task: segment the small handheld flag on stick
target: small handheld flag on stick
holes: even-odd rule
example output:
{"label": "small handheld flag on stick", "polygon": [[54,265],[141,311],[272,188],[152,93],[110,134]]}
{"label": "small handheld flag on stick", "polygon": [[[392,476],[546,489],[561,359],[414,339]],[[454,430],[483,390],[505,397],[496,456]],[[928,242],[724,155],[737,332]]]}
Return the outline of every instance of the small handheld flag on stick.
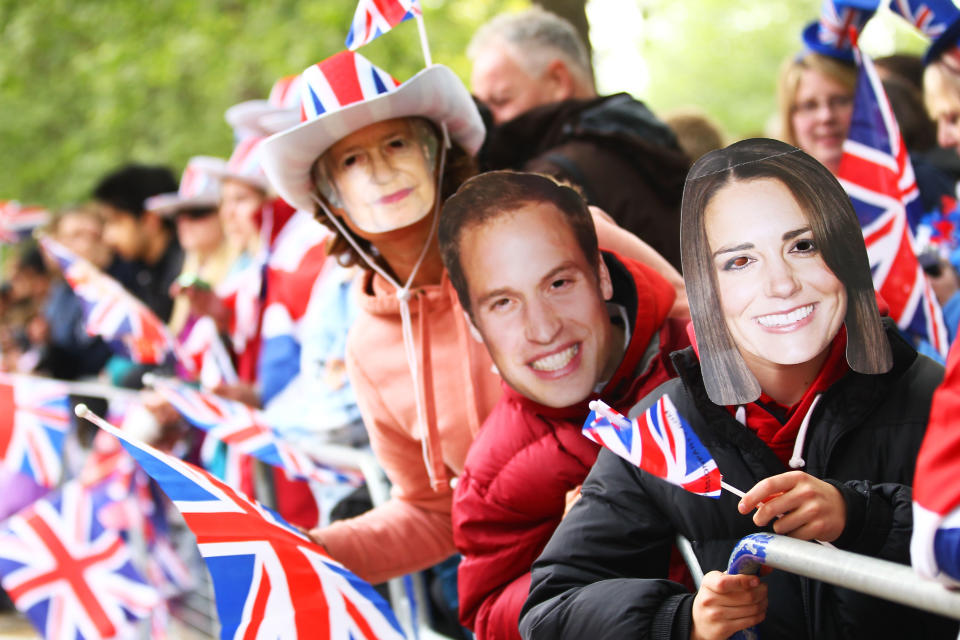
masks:
{"label": "small handheld flag on stick", "polygon": [[108,423],[81,404],[76,407],[77,415],[90,421],[117,438],[126,449],[172,500],[195,536],[213,581],[222,638],[270,637],[387,640],[403,640],[404,634],[389,605],[368,585],[327,555],[325,551],[270,510],[246,498],[202,470],[134,439]]}
{"label": "small handheld flag on stick", "polygon": [[743,497],[743,493],[723,482],[718,468],[709,451],[703,446],[690,426],[679,413],[668,396],[664,395],[645,412],[640,420],[629,420],[598,399],[590,403],[591,412],[583,428],[583,435],[607,448],[645,471],[696,494],[719,499],[721,487]]}
{"label": "small handheld flag on stick", "polygon": [[431,56],[419,0],[359,0],[358,4],[345,44],[347,49],[353,51],[377,38],[406,20],[415,19],[417,23],[421,46],[427,68],[432,65]]}

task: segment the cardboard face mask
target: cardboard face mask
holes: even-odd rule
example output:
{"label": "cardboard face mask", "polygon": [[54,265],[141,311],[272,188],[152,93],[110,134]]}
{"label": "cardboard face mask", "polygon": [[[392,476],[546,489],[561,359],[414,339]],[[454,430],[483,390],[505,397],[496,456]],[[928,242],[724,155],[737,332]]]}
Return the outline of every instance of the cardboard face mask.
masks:
{"label": "cardboard face mask", "polygon": [[437,139],[429,125],[419,119],[403,118],[374,123],[340,139],[321,159],[317,186],[333,207],[347,216],[356,228],[369,233],[383,233],[406,227],[419,221],[428,215],[434,206],[437,188],[435,171]]}
{"label": "cardboard face mask", "polygon": [[892,366],[889,346],[880,323],[864,243],[857,218],[843,189],[829,171],[802,151],[776,141],[755,138],[706,155],[692,168],[684,191],[681,228],[682,260],[705,385],[712,402],[726,406],[754,401],[762,390],[754,372],[770,367],[801,366],[823,359],[844,323],[847,328],[847,361],[851,368],[862,373],[882,373]]}

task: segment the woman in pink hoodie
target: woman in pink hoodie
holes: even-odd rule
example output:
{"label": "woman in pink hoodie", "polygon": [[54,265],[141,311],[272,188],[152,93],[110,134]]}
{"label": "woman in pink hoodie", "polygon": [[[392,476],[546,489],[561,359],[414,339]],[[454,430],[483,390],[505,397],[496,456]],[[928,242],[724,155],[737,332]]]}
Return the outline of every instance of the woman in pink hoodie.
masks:
{"label": "woman in pink hoodie", "polygon": [[[345,262],[362,264],[368,271],[360,281],[360,314],[349,335],[346,352],[347,368],[374,452],[393,485],[391,500],[362,515],[310,533],[334,558],[365,579],[376,583],[434,565],[455,552],[451,524],[452,480],[460,474],[469,447],[483,421],[500,396],[500,380],[483,345],[473,338],[445,271],[436,242],[436,227],[441,204],[476,170],[472,158],[481,145],[485,132],[479,113],[466,88],[448,68],[434,64],[401,84],[354,52],[342,52],[305,70],[301,124],[266,140],[262,150],[265,173],[282,197],[298,208],[316,211],[318,219],[336,232],[329,249]],[[601,246],[643,259],[681,289],[683,282],[668,263],[635,237],[605,220],[597,220]]]}

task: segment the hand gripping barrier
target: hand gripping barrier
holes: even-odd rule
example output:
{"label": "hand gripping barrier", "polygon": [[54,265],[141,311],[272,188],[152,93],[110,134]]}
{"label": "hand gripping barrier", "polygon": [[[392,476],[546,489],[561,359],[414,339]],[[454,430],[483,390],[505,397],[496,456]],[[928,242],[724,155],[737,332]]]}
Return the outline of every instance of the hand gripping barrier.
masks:
{"label": "hand gripping barrier", "polygon": [[[740,541],[731,554],[727,571],[731,574],[756,574],[762,565],[775,568],[919,609],[960,620],[960,592],[950,590],[940,583],[920,577],[909,566],[774,534],[757,533],[747,536]],[[753,640],[758,637],[755,630],[751,628],[734,635],[737,640]]]}

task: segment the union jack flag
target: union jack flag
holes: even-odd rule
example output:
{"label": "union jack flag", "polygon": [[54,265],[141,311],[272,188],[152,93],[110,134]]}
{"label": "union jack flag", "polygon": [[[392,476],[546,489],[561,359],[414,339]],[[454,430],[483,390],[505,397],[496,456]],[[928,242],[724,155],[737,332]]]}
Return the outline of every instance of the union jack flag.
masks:
{"label": "union jack flag", "polygon": [[602,402],[597,400],[583,427],[583,435],[647,472],[698,495],[719,498],[721,487],[721,474],[712,456],[699,440],[689,423],[680,415],[667,394],[658,399],[639,419],[629,420]]}
{"label": "union jack flag", "polygon": [[901,16],[930,39],[935,39],[942,35],[952,20],[956,18],[957,10],[952,0],[891,0],[889,5],[892,12]]}
{"label": "union jack flag", "polygon": [[368,43],[387,32],[402,22],[423,14],[417,0],[360,0],[357,7],[345,44],[346,48],[352,51]]}
{"label": "union jack flag", "polygon": [[50,219],[50,214],[46,209],[36,206],[24,206],[16,201],[0,201],[0,242],[13,244],[29,237],[33,230],[48,223]]}
{"label": "union jack flag", "polygon": [[908,223],[908,208],[913,219],[919,219],[921,204],[912,166],[893,113],[871,60],[856,49],[859,69],[851,124],[837,176],[852,202],[862,228],[875,286],[890,309],[890,314],[900,328],[913,337],[924,340],[945,357],[948,344],[947,333],[940,307],[917,259],[913,236]]}
{"label": "union jack flag", "polygon": [[850,48],[850,29],[860,24],[863,12],[858,9],[835,4],[834,0],[824,0],[821,7],[819,27],[819,39],[821,43],[840,49]]}
{"label": "union jack flag", "polygon": [[[154,365],[176,358],[177,346],[173,337],[162,322],[144,305],[123,288],[120,284],[62,245],[48,237],[43,237],[40,244],[58,263],[66,280],[81,301],[83,307],[87,332],[91,335],[98,335],[116,352],[129,358],[136,363]],[[191,372],[192,364],[186,359],[181,359],[181,363]]]}
{"label": "union jack flag", "polygon": [[389,74],[378,68],[361,55],[350,51],[343,51],[319,63],[313,65],[304,71],[301,92],[301,121],[312,120],[329,111],[334,111],[348,105],[368,100],[395,90],[401,84]]}
{"label": "union jack flag", "polygon": [[323,550],[284,521],[278,514],[244,497],[203,470],[134,440],[107,423],[101,427],[121,440],[124,446],[169,496],[194,534],[213,580],[222,638],[258,637],[262,633],[278,638],[399,639],[404,635],[390,608],[371,587],[330,558]]}
{"label": "union jack flag", "polygon": [[0,380],[0,459],[6,468],[26,474],[39,484],[48,488],[56,486],[62,478],[62,461],[64,440],[71,424],[68,390],[66,385],[55,381],[23,376],[2,376]]}
{"label": "union jack flag", "polygon": [[229,353],[224,345],[214,320],[207,315],[198,319],[193,325],[185,338],[181,337],[180,347],[182,356],[191,360],[195,371],[199,372],[199,383],[206,388],[213,388],[220,384],[234,384],[238,382],[238,377]]}
{"label": "union jack flag", "polygon": [[133,566],[128,548],[117,532],[102,526],[96,515],[100,507],[109,501],[103,490],[93,491],[77,482],[69,482],[52,496],[40,500],[9,520],[0,534],[0,573],[3,587],[17,606],[47,639],[66,640],[130,637],[132,621],[147,616],[160,600],[156,590],[145,582]]}
{"label": "union jack flag", "polygon": [[211,438],[223,442],[237,452],[255,457],[265,463],[284,470],[292,479],[314,481],[324,484],[345,484],[360,485],[363,477],[353,472],[335,470],[319,464],[293,445],[264,421],[262,412],[244,404],[199,391],[183,383],[168,379],[154,378],[151,382],[152,387],[193,425],[208,432]]}

